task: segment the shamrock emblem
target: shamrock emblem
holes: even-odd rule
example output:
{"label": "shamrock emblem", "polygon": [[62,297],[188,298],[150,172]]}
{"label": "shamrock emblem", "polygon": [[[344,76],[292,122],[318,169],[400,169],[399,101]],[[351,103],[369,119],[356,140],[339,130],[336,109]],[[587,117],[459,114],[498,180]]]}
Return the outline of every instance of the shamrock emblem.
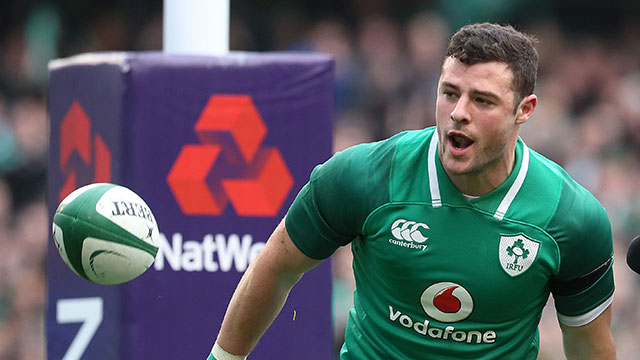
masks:
{"label": "shamrock emblem", "polygon": [[511,246],[507,248],[507,252],[509,256],[514,256],[515,258],[514,260],[514,264],[517,264],[519,258],[525,259],[527,258],[529,254],[529,250],[525,249],[523,241],[521,239],[517,239]]}

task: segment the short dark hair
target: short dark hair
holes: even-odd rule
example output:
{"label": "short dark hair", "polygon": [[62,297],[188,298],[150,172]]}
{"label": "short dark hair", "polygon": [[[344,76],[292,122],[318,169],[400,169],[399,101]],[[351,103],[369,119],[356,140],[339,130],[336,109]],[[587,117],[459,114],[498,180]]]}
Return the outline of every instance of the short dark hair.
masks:
{"label": "short dark hair", "polygon": [[535,46],[537,40],[532,36],[516,30],[511,26],[488,23],[480,23],[464,26],[452,36],[447,49],[446,57],[452,57],[468,65],[495,61],[507,63],[513,74],[512,85],[517,97],[516,104],[520,102],[524,97],[533,93],[537,76],[538,56]]}

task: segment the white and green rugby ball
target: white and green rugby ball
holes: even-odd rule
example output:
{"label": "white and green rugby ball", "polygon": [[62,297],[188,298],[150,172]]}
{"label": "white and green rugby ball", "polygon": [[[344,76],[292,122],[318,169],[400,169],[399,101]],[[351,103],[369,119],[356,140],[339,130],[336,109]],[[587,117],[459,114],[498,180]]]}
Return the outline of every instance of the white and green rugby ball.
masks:
{"label": "white and green rugby ball", "polygon": [[81,277],[99,284],[119,284],[132,280],[146,271],[152,265],[158,250],[158,240],[159,232],[156,220],[149,207],[140,196],[126,187],[109,183],[95,183],[79,188],[62,200],[53,217],[53,238],[63,260],[69,267]]}

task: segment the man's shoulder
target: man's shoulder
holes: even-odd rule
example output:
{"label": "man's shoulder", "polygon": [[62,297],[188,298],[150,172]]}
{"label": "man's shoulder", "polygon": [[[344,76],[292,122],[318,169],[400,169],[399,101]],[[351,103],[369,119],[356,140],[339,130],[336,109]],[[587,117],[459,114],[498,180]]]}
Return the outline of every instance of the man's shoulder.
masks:
{"label": "man's shoulder", "polygon": [[533,180],[539,183],[543,183],[546,185],[539,187],[539,191],[552,191],[559,195],[558,201],[577,202],[592,206],[599,205],[599,203],[595,196],[575,179],[560,165],[531,149],[531,158],[530,166]]}
{"label": "man's shoulder", "polygon": [[435,127],[428,128],[417,130],[405,130],[389,137],[378,141],[358,144],[350,147],[336,154],[347,152],[360,155],[371,155],[372,153],[394,149],[400,146],[404,146],[419,143],[423,143],[430,138],[433,133],[434,133]]}
{"label": "man's shoulder", "polygon": [[537,199],[536,204],[545,204],[549,217],[546,223],[547,230],[555,233],[559,230],[577,232],[588,232],[590,227],[606,227],[609,222],[605,209],[594,195],[566,172],[560,165],[531,149],[529,188],[531,192],[530,196]]}
{"label": "man's shoulder", "polygon": [[371,171],[392,165],[397,152],[402,153],[402,158],[406,157],[406,149],[414,151],[419,144],[424,144],[430,138],[434,131],[434,127],[420,130],[409,130],[398,133],[388,138],[374,142],[358,144],[336,153],[329,162],[334,162],[353,171]]}
{"label": "man's shoulder", "polygon": [[413,135],[414,131],[405,131],[380,141],[358,144],[336,153],[328,160],[314,169],[310,181],[314,186],[333,191],[340,189],[351,194],[369,194],[373,191],[387,188],[397,150],[399,143],[406,141],[405,137]]}

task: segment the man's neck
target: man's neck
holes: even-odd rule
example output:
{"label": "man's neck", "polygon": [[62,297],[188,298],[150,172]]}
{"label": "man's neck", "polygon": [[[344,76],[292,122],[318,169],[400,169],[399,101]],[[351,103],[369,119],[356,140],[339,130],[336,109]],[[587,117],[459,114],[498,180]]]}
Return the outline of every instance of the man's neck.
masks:
{"label": "man's neck", "polygon": [[512,146],[508,146],[504,156],[491,163],[484,169],[480,171],[461,175],[452,175],[447,172],[448,176],[454,185],[461,193],[473,196],[482,196],[492,191],[501,185],[509,176],[513,170],[515,163],[515,141]]}

